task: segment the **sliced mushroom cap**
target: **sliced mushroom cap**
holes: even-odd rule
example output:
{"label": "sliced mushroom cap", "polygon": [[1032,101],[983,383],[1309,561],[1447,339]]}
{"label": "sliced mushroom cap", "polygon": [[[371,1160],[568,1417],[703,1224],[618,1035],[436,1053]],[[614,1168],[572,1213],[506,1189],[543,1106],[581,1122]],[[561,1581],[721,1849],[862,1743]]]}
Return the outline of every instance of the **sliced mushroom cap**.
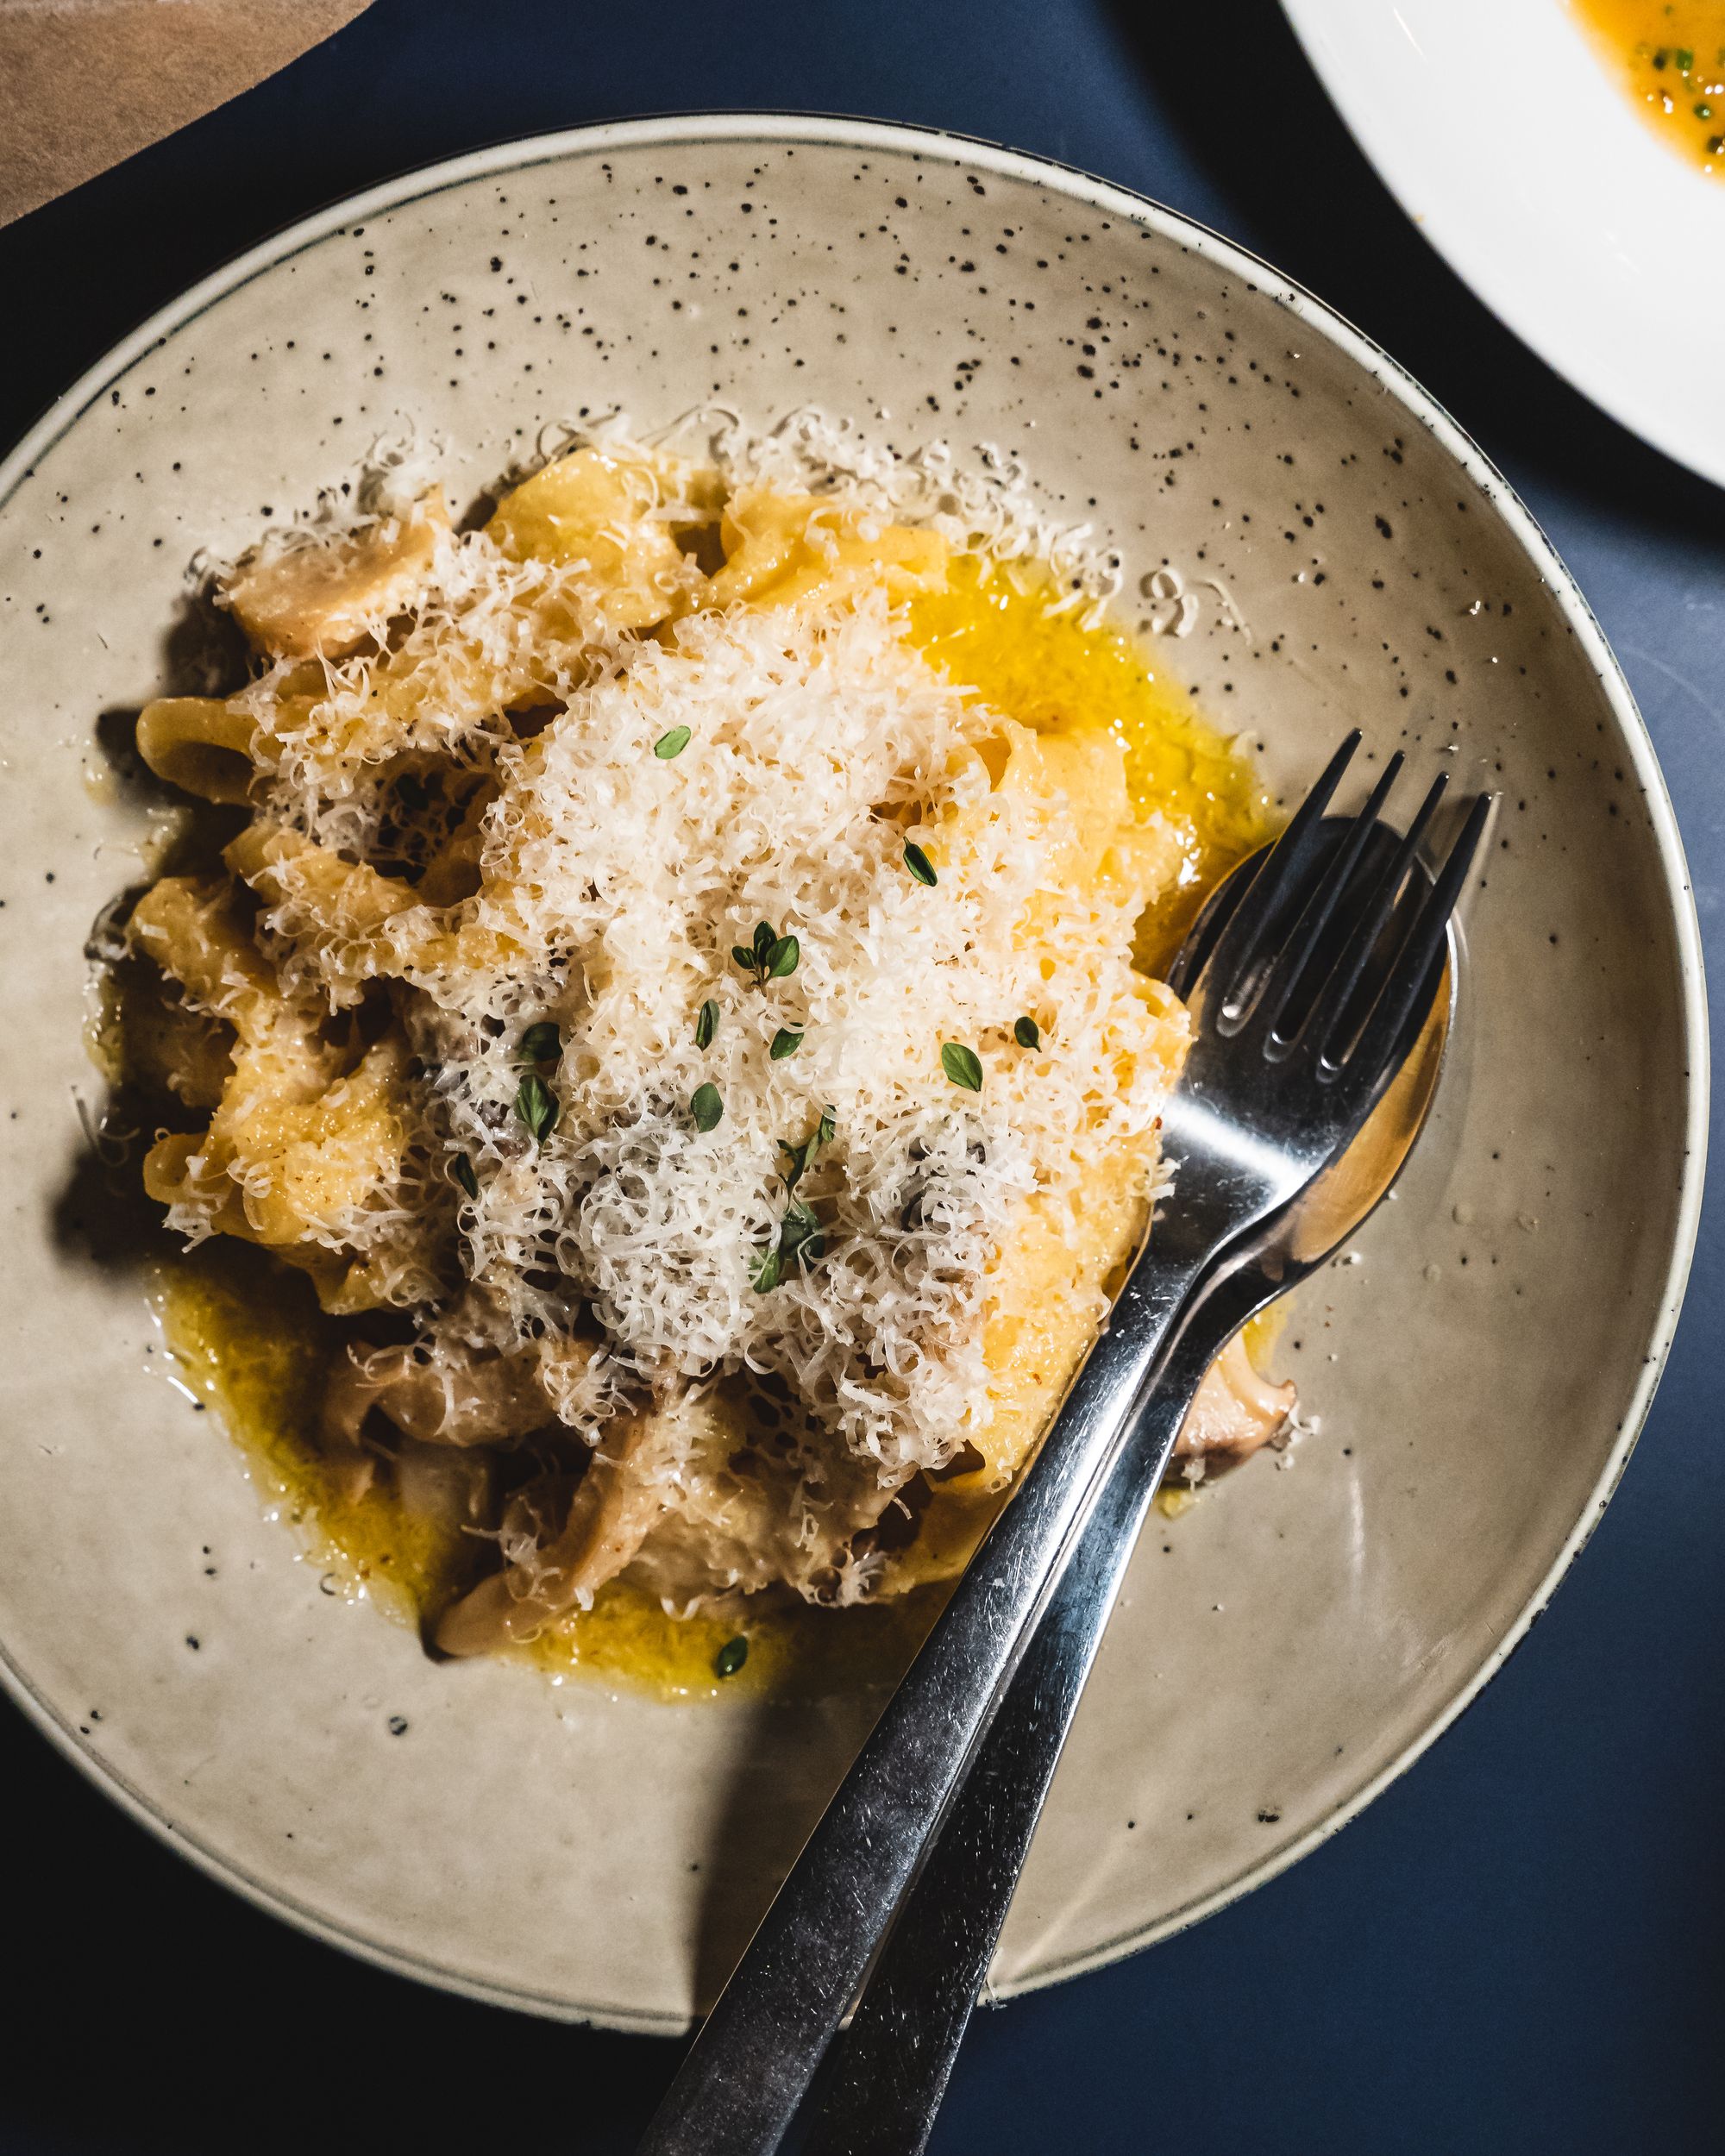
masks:
{"label": "sliced mushroom cap", "polygon": [[[1225,1349],[1205,1377],[1183,1425],[1175,1449],[1175,1463],[1202,1461],[1204,1473],[1213,1475],[1236,1467],[1282,1431],[1295,1409],[1298,1395],[1292,1382],[1276,1383],[1263,1376],[1251,1362],[1243,1338],[1237,1336]],[[1182,1479],[1196,1482],[1200,1475],[1186,1474]],[[1170,1479],[1182,1479],[1177,1466]]]}
{"label": "sliced mushroom cap", "polygon": [[486,1653],[536,1636],[548,1620],[579,1604],[589,1604],[594,1593],[628,1565],[665,1507],[668,1474],[679,1448],[678,1419],[682,1408],[621,1418],[608,1429],[605,1441],[577,1484],[563,1526],[552,1539],[535,1548],[530,1564],[513,1564],[484,1582],[449,1611],[437,1627],[436,1644],[448,1654],[461,1656]]}

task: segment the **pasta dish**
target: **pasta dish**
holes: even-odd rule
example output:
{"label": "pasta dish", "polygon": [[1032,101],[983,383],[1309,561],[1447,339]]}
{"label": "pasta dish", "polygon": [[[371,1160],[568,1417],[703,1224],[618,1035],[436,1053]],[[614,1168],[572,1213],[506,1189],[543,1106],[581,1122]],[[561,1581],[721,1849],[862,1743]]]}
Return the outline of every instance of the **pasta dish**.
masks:
{"label": "pasta dish", "polygon": [[[886,455],[841,464],[810,429],[751,439],[733,429],[696,457],[612,441],[568,449],[459,523],[406,464],[375,474],[361,504],[271,534],[215,580],[254,659],[233,693],[148,705],[136,738],[151,771],[208,806],[122,924],[112,976],[124,1080],[148,1101],[144,1186],[217,1284],[267,1264],[267,1301],[302,1312],[294,1447],[325,1523],[382,1521],[437,1649],[459,1657],[570,1637],[605,1607],[649,1610],[735,1668],[768,1610],[885,1603],[957,1574],[1004,1500],[1095,1332],[1164,1181],[1157,1128],[1188,1040],[1188,1014],[1153,967],[1208,881],[1261,834],[1251,771],[1150,680],[1138,647],[1005,490]],[[1279,1427],[1291,1401],[1235,1347],[1213,1376],[1182,1443],[1193,1473],[1242,1457]]]}

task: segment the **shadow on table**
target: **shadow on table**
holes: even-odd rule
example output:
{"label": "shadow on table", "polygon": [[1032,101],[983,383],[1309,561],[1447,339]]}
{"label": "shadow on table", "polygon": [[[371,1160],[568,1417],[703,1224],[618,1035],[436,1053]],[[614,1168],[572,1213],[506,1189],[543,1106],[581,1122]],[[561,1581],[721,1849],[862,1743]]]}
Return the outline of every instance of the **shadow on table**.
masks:
{"label": "shadow on table", "polygon": [[1358,148],[1309,66],[1276,0],[1234,0],[1222,33],[1215,11],[1109,0],[1116,37],[1186,147],[1226,205],[1226,230],[1316,292],[1412,369],[1495,459],[1538,471],[1562,487],[1659,525],[1674,538],[1716,538],[1721,521],[1721,492],[1645,444],[1568,385],[1496,319],[1422,239]]}
{"label": "shadow on table", "polygon": [[0,1777],[8,1838],[8,1934],[29,1945],[28,1965],[14,1958],[5,2037],[8,2057],[29,2072],[9,2075],[8,2147],[51,2156],[122,2147],[146,2156],[298,2156],[310,2151],[436,2152],[468,2147],[622,2155],[631,2149],[682,2054],[681,2043],[576,2028],[457,1999],[374,1969],[285,1927],[196,1872],[120,1813],[29,1728],[11,1705],[0,1702]]}

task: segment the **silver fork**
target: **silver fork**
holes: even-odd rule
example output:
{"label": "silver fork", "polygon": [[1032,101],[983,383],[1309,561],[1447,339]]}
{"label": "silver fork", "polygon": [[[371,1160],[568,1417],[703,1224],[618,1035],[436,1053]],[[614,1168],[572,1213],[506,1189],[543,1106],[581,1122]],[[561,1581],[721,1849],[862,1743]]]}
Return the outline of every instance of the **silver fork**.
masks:
{"label": "silver fork", "polygon": [[[1448,994],[1440,983],[1423,1033],[1396,1080],[1346,1152],[1304,1193],[1263,1244],[1208,1288],[1168,1357],[1142,1421],[1108,1482],[890,1930],[838,2052],[812,2132],[800,2145],[801,2156],[922,2156],[988,1966],[1078,1702],[1146,1514],[1191,1403],[1215,1355],[1252,1315],[1327,1263],[1386,1196],[1417,1138],[1435,1092],[1453,1015],[1458,960],[1452,944]],[[1178,988],[1197,973],[1240,893],[1234,884],[1256,865],[1245,863],[1200,919],[1169,979]]]}
{"label": "silver fork", "polygon": [[[648,2128],[639,2156],[766,2156],[780,2144],[925,1852],[1137,1417],[1191,1298],[1220,1258],[1288,1206],[1357,1131],[1412,1044],[1484,818],[1480,803],[1427,899],[1414,910],[1385,975],[1368,1000],[1358,993],[1443,787],[1434,786],[1385,870],[1360,887],[1353,874],[1396,773],[1393,761],[1339,847],[1327,846],[1321,819],[1359,742],[1347,739],[1251,881],[1196,986],[1195,1040],[1164,1118],[1164,1146],[1179,1165],[1179,1202],[1157,1226],[1039,1451],[810,1838]],[[1313,956],[1340,938],[1338,956],[1317,968]]]}

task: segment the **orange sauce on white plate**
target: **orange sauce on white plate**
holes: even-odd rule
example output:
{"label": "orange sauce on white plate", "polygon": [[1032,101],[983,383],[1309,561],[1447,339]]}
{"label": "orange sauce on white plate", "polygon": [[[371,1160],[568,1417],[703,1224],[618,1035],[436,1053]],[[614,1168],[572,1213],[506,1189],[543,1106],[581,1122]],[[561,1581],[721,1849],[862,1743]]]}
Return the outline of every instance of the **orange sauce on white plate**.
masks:
{"label": "orange sauce on white plate", "polygon": [[1663,141],[1710,174],[1725,179],[1725,0],[1570,0],[1572,9],[1586,25],[1599,52]]}

